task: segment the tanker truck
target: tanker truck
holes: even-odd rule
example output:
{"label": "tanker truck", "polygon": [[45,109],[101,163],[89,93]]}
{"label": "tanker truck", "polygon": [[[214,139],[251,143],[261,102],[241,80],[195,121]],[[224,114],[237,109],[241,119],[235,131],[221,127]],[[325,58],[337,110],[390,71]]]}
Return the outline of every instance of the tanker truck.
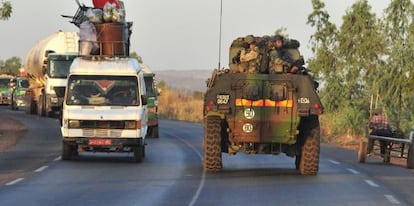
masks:
{"label": "tanker truck", "polygon": [[26,92],[24,100],[25,110],[27,114],[37,114],[41,116],[51,116],[62,109],[61,107],[69,70],[71,64],[78,55],[79,36],[78,32],[69,32],[59,31],[39,41],[31,48],[26,57],[25,62],[25,67],[30,86]]}

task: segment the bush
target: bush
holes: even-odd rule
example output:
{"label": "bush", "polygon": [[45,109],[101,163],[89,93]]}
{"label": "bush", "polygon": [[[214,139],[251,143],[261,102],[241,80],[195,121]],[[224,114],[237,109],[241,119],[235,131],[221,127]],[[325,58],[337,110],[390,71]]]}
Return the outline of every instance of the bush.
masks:
{"label": "bush", "polygon": [[194,122],[202,122],[203,100],[202,95],[198,93],[183,91],[174,90],[169,88],[165,88],[163,92],[159,97],[159,114],[161,118],[172,119]]}

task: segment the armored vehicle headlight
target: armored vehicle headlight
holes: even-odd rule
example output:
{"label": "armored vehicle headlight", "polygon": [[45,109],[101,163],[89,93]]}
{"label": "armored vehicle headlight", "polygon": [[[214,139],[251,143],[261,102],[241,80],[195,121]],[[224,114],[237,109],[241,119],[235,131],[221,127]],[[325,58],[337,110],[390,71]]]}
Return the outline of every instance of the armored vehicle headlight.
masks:
{"label": "armored vehicle headlight", "polygon": [[78,120],[69,120],[68,123],[69,128],[79,128],[80,126],[80,121]]}
{"label": "armored vehicle headlight", "polygon": [[247,108],[244,110],[244,114],[245,118],[249,119],[253,119],[255,115],[255,111],[251,108]]}

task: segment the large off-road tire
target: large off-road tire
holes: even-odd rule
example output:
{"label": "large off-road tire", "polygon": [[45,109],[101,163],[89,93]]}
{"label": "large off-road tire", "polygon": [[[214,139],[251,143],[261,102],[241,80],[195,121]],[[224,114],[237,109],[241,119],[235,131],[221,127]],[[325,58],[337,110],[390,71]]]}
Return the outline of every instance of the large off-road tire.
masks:
{"label": "large off-road tire", "polygon": [[64,141],[62,143],[62,160],[71,160],[72,156],[78,155],[77,154],[77,150],[76,150],[77,148],[71,144],[68,143]]}
{"label": "large off-road tire", "polygon": [[204,152],[203,159],[203,167],[204,171],[209,172],[217,172],[221,171],[222,167],[222,162],[221,139],[221,121],[220,117],[214,116],[207,116],[204,127],[204,131],[203,152]]}
{"label": "large off-road tire", "polygon": [[135,162],[139,163],[143,161],[145,154],[145,150],[144,145],[140,145],[133,148],[133,155],[134,155],[133,157]]}
{"label": "large off-road tire", "polygon": [[391,151],[387,149],[386,148],[385,154],[383,156],[383,162],[386,163],[390,163],[391,161]]}
{"label": "large off-road tire", "polygon": [[303,142],[300,153],[300,157],[297,157],[298,169],[301,175],[317,175],[319,168],[320,143],[320,128],[318,116],[312,115],[308,117],[302,117],[299,127],[299,138],[303,138],[300,141]]}

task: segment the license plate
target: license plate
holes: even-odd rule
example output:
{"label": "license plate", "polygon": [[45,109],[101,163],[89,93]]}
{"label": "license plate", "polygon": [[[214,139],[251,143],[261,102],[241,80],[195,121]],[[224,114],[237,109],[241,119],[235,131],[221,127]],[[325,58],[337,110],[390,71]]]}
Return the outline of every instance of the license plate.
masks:
{"label": "license plate", "polygon": [[111,139],[90,139],[89,141],[89,145],[111,145],[112,143]]}

